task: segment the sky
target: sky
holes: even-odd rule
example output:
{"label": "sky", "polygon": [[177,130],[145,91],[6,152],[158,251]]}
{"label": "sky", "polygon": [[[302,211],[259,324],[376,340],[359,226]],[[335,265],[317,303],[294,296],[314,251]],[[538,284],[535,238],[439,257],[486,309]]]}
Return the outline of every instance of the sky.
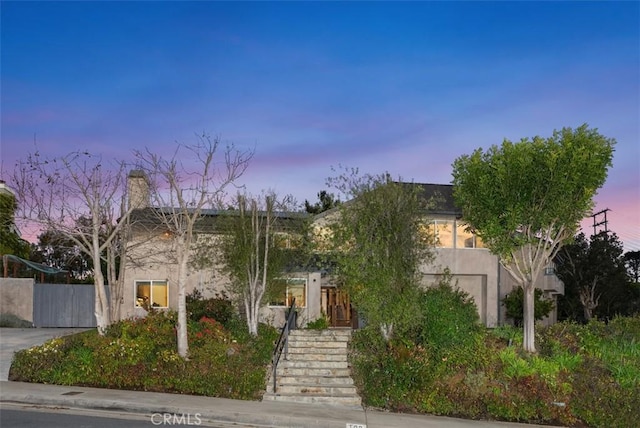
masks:
{"label": "sky", "polygon": [[[608,228],[617,234],[628,250],[640,250],[640,2],[212,2],[54,2],[0,2],[1,97],[0,165],[2,178],[6,180],[16,161],[37,150],[45,156],[59,156],[81,149],[113,159],[132,159],[132,149],[148,148],[158,153],[172,153],[177,143],[193,144],[196,134],[206,133],[256,153],[240,182],[253,192],[268,189],[312,202],[339,165],[374,174],[387,172],[406,181],[450,184],[453,160],[476,149],[538,135],[548,137],[557,129],[586,124],[618,142],[608,180],[595,198],[595,212],[607,209]],[[592,219],[585,220],[584,232],[590,236]]]}

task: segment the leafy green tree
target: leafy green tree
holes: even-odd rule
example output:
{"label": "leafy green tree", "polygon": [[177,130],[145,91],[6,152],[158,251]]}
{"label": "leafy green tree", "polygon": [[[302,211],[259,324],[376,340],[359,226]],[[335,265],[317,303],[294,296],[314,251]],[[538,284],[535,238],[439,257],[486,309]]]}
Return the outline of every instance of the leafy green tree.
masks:
{"label": "leafy green tree", "polygon": [[0,255],[8,254],[23,258],[29,257],[29,244],[20,237],[18,230],[15,224],[15,214],[18,209],[16,199],[12,192],[5,186],[4,182],[0,182],[1,189],[0,190]]}
{"label": "leafy green tree", "polygon": [[338,280],[350,294],[351,300],[369,324],[379,327],[384,338],[388,341],[397,333],[401,333],[409,327],[419,313],[420,275],[419,266],[432,258],[431,244],[432,240],[420,233],[425,220],[426,202],[420,196],[418,186],[393,181],[389,174],[359,176],[357,169],[352,169],[335,178],[329,179],[329,183],[351,199],[348,203],[340,204],[334,220],[330,224],[330,247],[336,262]]}
{"label": "leafy green tree", "polygon": [[317,194],[319,201],[312,205],[308,200],[305,200],[305,211],[310,214],[318,214],[327,211],[336,207],[340,204],[340,200],[333,194],[329,193],[324,189]]}
{"label": "leafy green tree", "polygon": [[72,282],[81,283],[93,283],[94,279],[93,274],[93,263],[91,258],[79,248],[75,241],[65,235],[54,230],[49,230],[42,233],[38,236],[38,243],[32,247],[32,251],[31,260],[35,261],[54,268],[64,270],[69,273],[69,278]]}
{"label": "leafy green tree", "polygon": [[632,281],[636,284],[640,282],[640,251],[629,251],[624,254],[624,260],[630,277]]}
{"label": "leafy green tree", "polygon": [[606,180],[608,170],[611,165],[615,141],[605,137],[585,124],[577,129],[564,128],[547,138],[537,136],[532,139],[525,138],[516,143],[506,140],[499,146],[494,145],[487,150],[477,149],[472,154],[459,157],[453,163],[454,196],[466,222],[478,233],[487,247],[500,258],[502,264],[524,290],[524,334],[523,347],[526,351],[535,352],[534,284],[541,272],[561,247],[575,235],[579,222],[593,209],[593,197]]}
{"label": "leafy green tree", "polygon": [[[514,321],[514,326],[521,327],[523,324],[524,292],[522,287],[517,287],[501,299],[506,309],[506,316]],[[534,314],[535,320],[541,320],[550,314],[554,307],[554,301],[544,298],[542,290],[536,288],[534,293],[535,297]]]}
{"label": "leafy green tree", "polygon": [[556,272],[558,276],[565,284],[565,295],[559,297],[559,318],[582,322],[587,322],[595,317],[606,319],[610,319],[617,315],[632,315],[637,309],[638,290],[630,281],[626,267],[622,244],[615,233],[603,232],[592,236],[588,241],[583,233],[577,235],[574,242],[562,248],[556,257]]}

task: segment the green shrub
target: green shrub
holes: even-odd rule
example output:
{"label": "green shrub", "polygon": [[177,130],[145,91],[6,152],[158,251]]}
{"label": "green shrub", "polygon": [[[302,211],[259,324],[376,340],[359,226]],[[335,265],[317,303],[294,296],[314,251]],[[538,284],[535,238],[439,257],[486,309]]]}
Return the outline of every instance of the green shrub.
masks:
{"label": "green shrub", "polygon": [[187,313],[190,319],[197,322],[204,317],[214,319],[225,326],[233,317],[235,313],[232,302],[224,295],[220,295],[219,297],[204,299],[200,291],[196,289],[190,294],[186,296]]}
{"label": "green shrub", "polygon": [[640,416],[640,395],[637,387],[622,387],[614,378],[603,362],[594,357],[587,357],[579,367],[571,374],[573,391],[571,398],[571,405],[576,416],[591,427],[610,427],[627,428],[636,427]]}
{"label": "green shrub", "polygon": [[[183,359],[176,353],[175,312],[151,311],[146,318],[125,320],[115,323],[107,329],[105,336],[99,336],[95,330],[50,341],[41,346],[17,353],[9,376],[11,380],[109,388],[182,393],[241,399],[258,399],[266,383],[266,371],[277,334],[275,329],[262,325],[256,338],[235,334],[213,319],[203,318],[198,322],[189,322],[188,333],[190,344],[190,355],[188,360]],[[238,326],[239,322],[232,319],[229,325]]]}
{"label": "green shrub", "polygon": [[306,327],[307,329],[316,330],[324,330],[329,328],[329,321],[327,317],[323,315],[315,320],[310,322],[308,322]]}
{"label": "green shrub", "polygon": [[[522,287],[516,287],[501,300],[506,309],[506,316],[514,321],[514,326],[523,326],[523,320],[524,294]],[[534,291],[534,314],[535,320],[540,320],[549,315],[554,307],[554,302],[543,297],[543,291],[536,288]]]}
{"label": "green shrub", "polygon": [[473,350],[483,338],[483,328],[480,324],[477,308],[472,298],[462,290],[452,287],[449,279],[446,275],[444,279],[438,286],[427,288],[421,295],[420,304],[419,324],[415,326],[409,336],[416,344],[429,348],[435,358],[456,361],[462,363],[468,362],[473,354]]}

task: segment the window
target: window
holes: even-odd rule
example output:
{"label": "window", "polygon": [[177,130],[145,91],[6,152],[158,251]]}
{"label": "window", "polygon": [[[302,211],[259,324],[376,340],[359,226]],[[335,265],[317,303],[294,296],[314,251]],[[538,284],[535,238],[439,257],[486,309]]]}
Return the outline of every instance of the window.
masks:
{"label": "window", "polygon": [[480,238],[471,232],[466,230],[468,226],[462,222],[456,221],[456,248],[484,248],[481,238]]}
{"label": "window", "polygon": [[454,248],[453,231],[453,221],[449,220],[435,220],[428,226],[429,233],[433,234],[435,241],[435,246],[442,248]]}
{"label": "window", "polygon": [[306,290],[307,280],[300,278],[288,278],[286,281],[286,285],[284,288],[284,293],[279,295],[272,299],[270,303],[271,306],[290,306],[295,297],[297,307],[306,307]]}
{"label": "window", "polygon": [[432,221],[426,226],[426,230],[422,229],[422,233],[427,233],[434,237],[435,246],[441,248],[485,248],[480,238],[473,233],[465,230],[467,225],[462,222],[451,220],[444,220],[438,219]]}
{"label": "window", "polygon": [[136,294],[135,307],[151,307],[164,308],[168,307],[168,285],[166,280],[160,281],[153,280],[149,281],[136,281],[135,286]]}

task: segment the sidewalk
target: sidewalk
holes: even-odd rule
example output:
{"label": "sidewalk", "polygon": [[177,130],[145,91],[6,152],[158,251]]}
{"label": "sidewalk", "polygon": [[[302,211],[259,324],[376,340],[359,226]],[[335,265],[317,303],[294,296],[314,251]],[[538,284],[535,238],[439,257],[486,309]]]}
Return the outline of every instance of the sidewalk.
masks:
{"label": "sidewalk", "polygon": [[149,421],[154,413],[156,420],[163,414],[170,414],[190,416],[192,421],[197,417],[203,421],[263,427],[311,427],[344,428],[351,424],[373,428],[411,428],[416,427],[427,428],[446,427],[450,428],[529,427],[538,426],[490,421],[475,421],[443,417],[389,413],[377,411],[329,406],[273,402],[245,401],[186,395],[50,385],[2,381],[0,385],[0,402],[7,402],[78,409],[108,410],[149,415]]}

